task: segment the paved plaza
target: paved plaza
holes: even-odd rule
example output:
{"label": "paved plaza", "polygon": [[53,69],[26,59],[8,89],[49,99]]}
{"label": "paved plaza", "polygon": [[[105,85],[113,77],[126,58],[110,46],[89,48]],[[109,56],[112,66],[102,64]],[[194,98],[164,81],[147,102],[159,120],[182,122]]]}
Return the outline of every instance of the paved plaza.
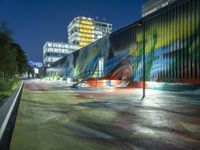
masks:
{"label": "paved plaza", "polygon": [[113,150],[142,150],[161,149],[165,150],[174,149],[199,149],[200,145],[200,101],[198,91],[194,94],[191,92],[167,92],[155,90],[147,90],[147,96],[141,101],[142,89],[131,89],[115,88],[99,89],[69,88],[65,84],[57,82],[51,82],[36,80],[25,81],[24,88],[20,104],[11,144],[10,150]]}

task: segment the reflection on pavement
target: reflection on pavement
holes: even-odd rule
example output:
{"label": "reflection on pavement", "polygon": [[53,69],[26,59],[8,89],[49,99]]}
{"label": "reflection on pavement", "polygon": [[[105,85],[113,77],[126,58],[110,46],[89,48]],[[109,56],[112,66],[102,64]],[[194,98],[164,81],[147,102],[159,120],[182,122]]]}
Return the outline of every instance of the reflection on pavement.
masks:
{"label": "reflection on pavement", "polygon": [[21,150],[25,149],[32,150],[66,149],[73,150],[103,150],[108,149],[119,150],[142,149],[198,149],[200,146],[200,103],[198,95],[188,95],[180,93],[149,90],[147,92],[147,97],[141,102],[142,89],[116,89],[112,88],[104,89],[77,89],[69,88],[64,84],[54,82],[36,81],[31,81],[26,81],[25,84],[14,131],[11,143],[11,150]]}

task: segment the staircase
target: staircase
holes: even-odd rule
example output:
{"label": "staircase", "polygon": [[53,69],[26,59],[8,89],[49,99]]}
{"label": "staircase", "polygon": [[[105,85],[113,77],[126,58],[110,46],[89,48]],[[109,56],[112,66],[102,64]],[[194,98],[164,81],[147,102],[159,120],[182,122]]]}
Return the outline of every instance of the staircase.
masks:
{"label": "staircase", "polygon": [[97,69],[95,74],[94,71],[95,70],[88,70],[86,71],[81,73],[74,77],[73,79],[74,85],[73,83],[72,87],[76,87],[80,84],[82,83],[86,83],[87,84],[86,80],[90,78],[91,78],[92,74],[94,77],[95,75],[97,76],[92,78],[98,79],[100,75],[98,70]]}
{"label": "staircase", "polygon": [[73,78],[74,85],[73,83],[72,87],[76,87],[80,84],[85,82],[86,80],[87,79],[91,76],[93,71],[92,70],[86,71],[79,74]]}

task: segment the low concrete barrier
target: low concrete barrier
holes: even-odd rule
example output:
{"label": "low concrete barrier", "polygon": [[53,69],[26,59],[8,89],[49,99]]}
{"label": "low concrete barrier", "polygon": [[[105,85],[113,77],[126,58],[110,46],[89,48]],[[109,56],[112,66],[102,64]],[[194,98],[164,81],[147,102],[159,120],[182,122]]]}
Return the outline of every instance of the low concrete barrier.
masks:
{"label": "low concrete barrier", "polygon": [[5,150],[9,149],[10,142],[12,137],[12,133],[14,128],[16,118],[19,104],[23,87],[23,81],[20,86],[10,97],[0,108],[0,150]]}

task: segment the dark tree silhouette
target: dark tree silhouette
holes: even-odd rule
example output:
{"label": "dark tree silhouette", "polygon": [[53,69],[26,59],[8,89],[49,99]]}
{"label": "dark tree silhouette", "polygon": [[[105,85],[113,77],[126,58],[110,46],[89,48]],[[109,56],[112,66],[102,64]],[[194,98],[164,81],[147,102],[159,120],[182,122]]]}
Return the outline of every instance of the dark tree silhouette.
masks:
{"label": "dark tree silhouette", "polygon": [[10,30],[5,23],[0,23],[0,79],[11,78],[18,74],[20,75],[25,72],[26,72],[28,68],[27,62],[27,57],[25,53],[21,48],[19,44],[13,42],[12,38],[11,37],[11,32]]}

